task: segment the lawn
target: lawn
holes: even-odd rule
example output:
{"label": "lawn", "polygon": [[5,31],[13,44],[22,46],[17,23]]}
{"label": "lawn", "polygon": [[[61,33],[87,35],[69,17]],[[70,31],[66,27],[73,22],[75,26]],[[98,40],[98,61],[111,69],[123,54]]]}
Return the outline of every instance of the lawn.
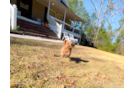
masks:
{"label": "lawn", "polygon": [[65,88],[124,88],[124,56],[122,56],[115,54],[88,47],[76,45],[73,49],[70,58],[61,58],[60,55],[60,50],[63,44],[59,43],[44,42],[40,41],[31,40],[15,38],[10,38],[10,87],[13,88]]}

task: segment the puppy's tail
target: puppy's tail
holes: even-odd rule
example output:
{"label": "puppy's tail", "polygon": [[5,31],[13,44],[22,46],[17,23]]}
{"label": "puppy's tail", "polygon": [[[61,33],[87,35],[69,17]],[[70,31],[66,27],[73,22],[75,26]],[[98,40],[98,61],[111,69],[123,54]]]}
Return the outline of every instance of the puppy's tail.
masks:
{"label": "puppy's tail", "polygon": [[56,57],[60,57],[60,55],[56,55],[54,52],[53,56]]}

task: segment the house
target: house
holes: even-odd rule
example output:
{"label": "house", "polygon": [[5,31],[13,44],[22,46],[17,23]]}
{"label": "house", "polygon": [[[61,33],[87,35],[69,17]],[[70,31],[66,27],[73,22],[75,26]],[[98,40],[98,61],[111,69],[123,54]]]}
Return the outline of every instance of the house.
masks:
{"label": "house", "polygon": [[[69,34],[73,34],[75,39],[76,38],[77,38],[79,43],[81,42],[81,37],[82,27],[81,27],[84,22],[81,18],[74,14],[68,7],[65,1],[66,0],[10,0],[10,13],[10,18],[12,17],[11,15],[13,15],[15,16],[11,19],[14,20],[16,19],[16,23],[12,24],[15,25],[16,24],[20,26],[20,30],[24,31],[25,34],[34,35],[38,35],[36,34],[43,36],[50,36],[54,38],[62,39],[64,31],[65,32],[67,32]],[[14,4],[16,4],[12,7],[16,8],[15,5],[17,6],[17,11],[18,12],[14,13],[18,15],[16,17],[11,10],[11,6]],[[48,22],[49,26],[50,27],[43,26],[45,22],[46,25]],[[74,25],[74,23],[81,23],[81,25]],[[15,12],[14,9],[13,11]]]}

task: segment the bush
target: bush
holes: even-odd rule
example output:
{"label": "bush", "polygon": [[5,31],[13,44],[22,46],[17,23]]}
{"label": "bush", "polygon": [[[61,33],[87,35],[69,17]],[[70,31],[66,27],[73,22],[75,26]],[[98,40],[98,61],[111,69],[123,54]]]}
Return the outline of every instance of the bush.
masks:
{"label": "bush", "polygon": [[18,26],[12,30],[16,31],[19,31],[20,27],[21,26]]}

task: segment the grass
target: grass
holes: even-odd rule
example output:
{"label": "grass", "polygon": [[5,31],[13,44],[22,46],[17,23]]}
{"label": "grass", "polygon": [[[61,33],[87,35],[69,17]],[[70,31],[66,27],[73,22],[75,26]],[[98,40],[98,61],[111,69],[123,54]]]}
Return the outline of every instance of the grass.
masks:
{"label": "grass", "polygon": [[60,50],[63,44],[59,43],[54,43],[46,42],[31,40],[15,38],[10,38],[10,87],[13,88],[21,87],[22,88],[74,88],[124,88],[124,56],[122,56],[115,54],[88,47],[76,45],[73,49],[70,58],[61,58],[60,55]]}

